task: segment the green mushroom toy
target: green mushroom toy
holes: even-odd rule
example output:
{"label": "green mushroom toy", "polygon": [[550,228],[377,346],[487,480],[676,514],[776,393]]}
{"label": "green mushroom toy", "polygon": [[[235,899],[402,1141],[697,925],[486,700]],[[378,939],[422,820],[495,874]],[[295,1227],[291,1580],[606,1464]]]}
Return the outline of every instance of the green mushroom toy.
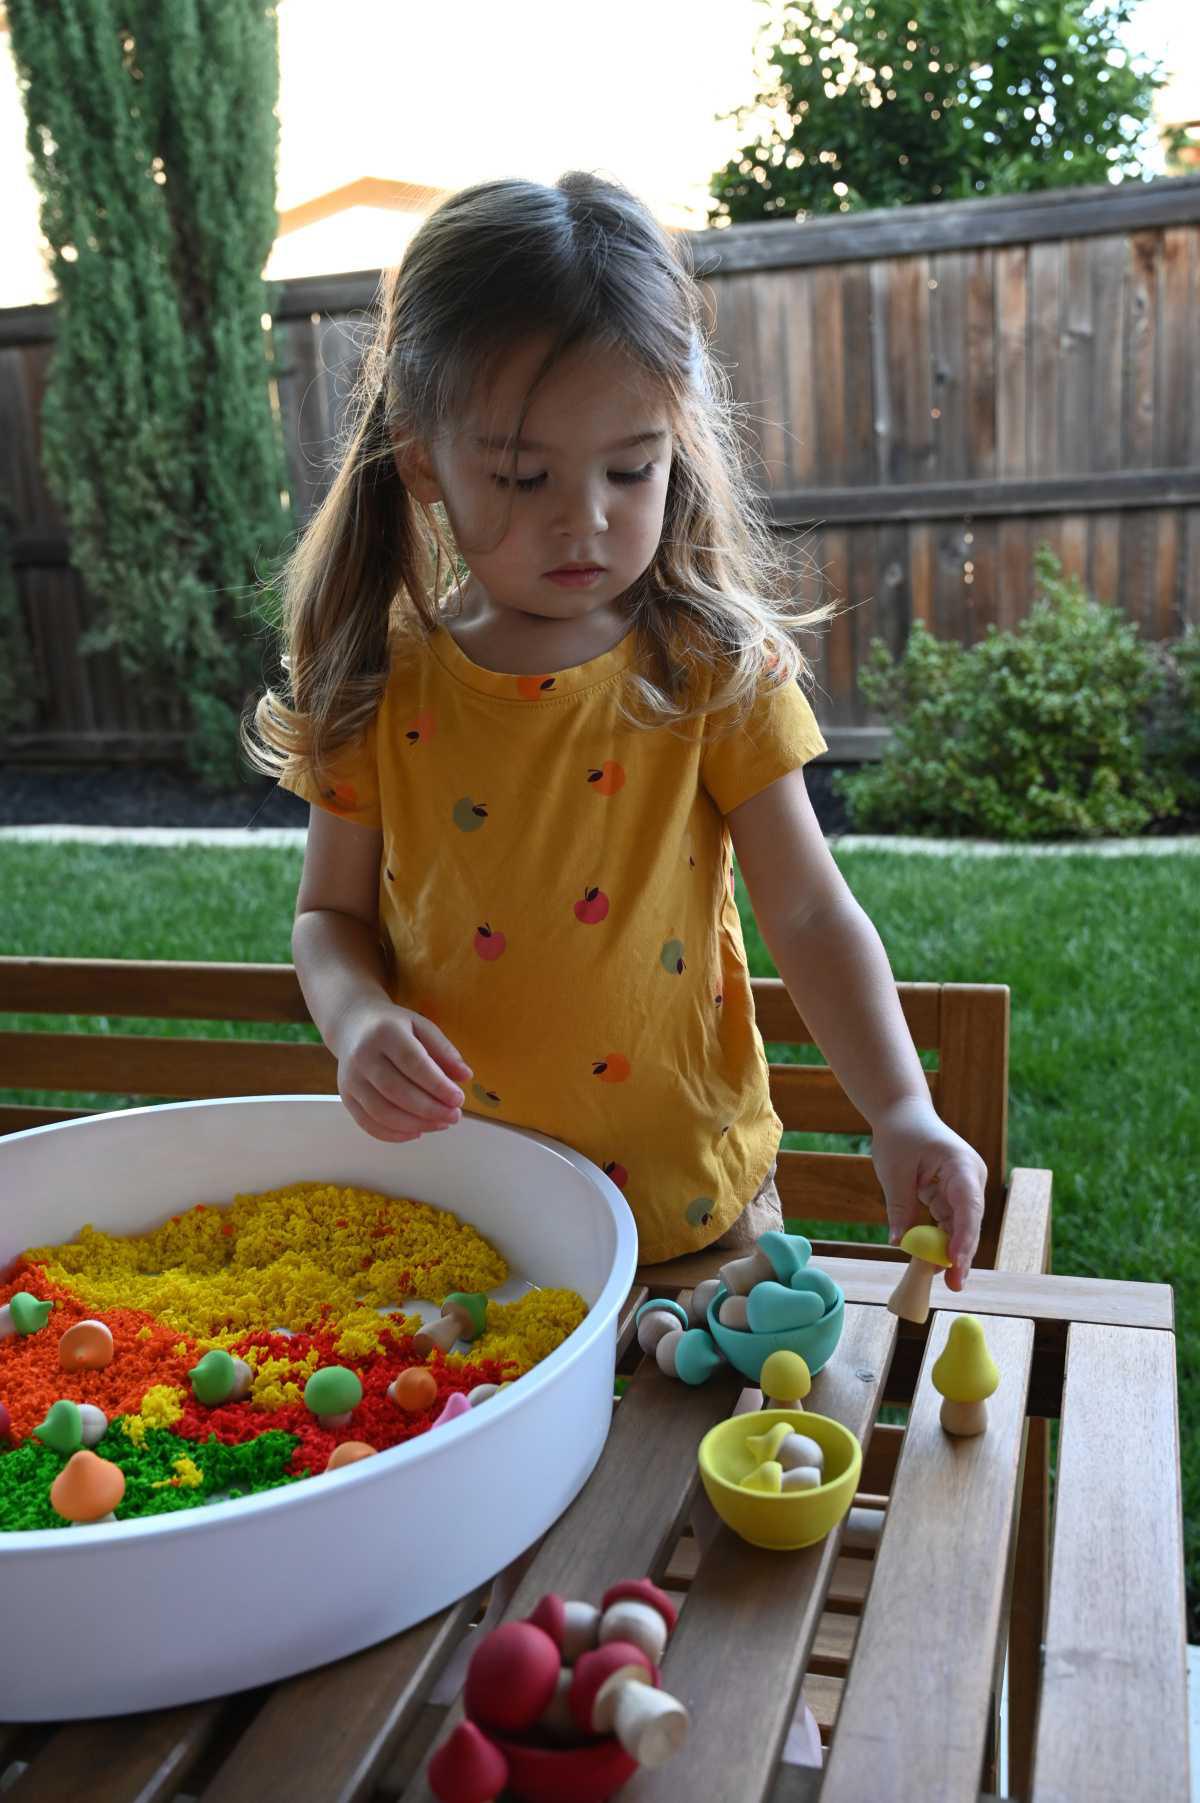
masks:
{"label": "green mushroom toy", "polygon": [[33,1434],[49,1448],[68,1458],[83,1447],[91,1448],[98,1444],[108,1426],[107,1417],[101,1409],[91,1404],[79,1404],[67,1399],[60,1399],[52,1405],[44,1420],[33,1429]]}
{"label": "green mushroom toy", "polygon": [[349,1423],[354,1408],[361,1402],[363,1394],[362,1383],[355,1372],[346,1367],[330,1366],[315,1371],[304,1386],[304,1403],[322,1426],[329,1428],[343,1427]]}
{"label": "green mushroom toy", "polygon": [[196,1399],[207,1406],[214,1407],[226,1402],[242,1400],[248,1393],[253,1382],[253,1370],[246,1361],[233,1356],[222,1348],[212,1348],[188,1373]]}
{"label": "green mushroom toy", "polygon": [[0,1339],[17,1334],[28,1336],[42,1329],[46,1324],[54,1305],[52,1301],[44,1301],[25,1291],[17,1291],[0,1310]]}

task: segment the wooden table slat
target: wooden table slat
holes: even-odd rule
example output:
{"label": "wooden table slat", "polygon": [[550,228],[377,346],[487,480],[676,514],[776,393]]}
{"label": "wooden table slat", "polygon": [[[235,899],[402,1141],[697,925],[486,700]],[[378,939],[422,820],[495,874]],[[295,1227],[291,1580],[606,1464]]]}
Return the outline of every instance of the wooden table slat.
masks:
{"label": "wooden table slat", "polygon": [[[768,1795],[838,1556],[840,1531],[809,1548],[788,1555],[752,1547],[722,1526],[705,1553],[663,1661],[663,1686],[695,1708],[692,1729],[684,1749],[663,1768],[637,1773],[625,1789],[631,1803],[696,1796],[753,1800]],[[867,1433],[882,1394],[896,1333],[896,1319],[882,1310],[849,1307],[837,1356],[815,1379],[806,1407],[844,1422],[860,1438]]]}
{"label": "wooden table slat", "polygon": [[203,1793],[203,1803],[260,1803],[274,1795],[294,1803],[353,1803],[363,1797],[418,1711],[429,1686],[467,1629],[477,1609],[472,1595],[404,1633],[363,1652],[279,1684]]}
{"label": "wooden table slat", "polygon": [[822,1803],[856,1803],[877,1794],[884,1774],[889,1803],[950,1803],[977,1797],[988,1724],[994,1656],[1000,1632],[1008,1549],[1014,1526],[1034,1326],[1028,1321],[995,1319],[987,1325],[988,1345],[1001,1373],[1000,1386],[988,1403],[988,1431],[967,1440],[946,1435],[939,1422],[941,1398],[931,1383],[931,1367],[945,1345],[952,1318],[941,1312],[935,1317],[890,1497],[887,1517],[822,1788]]}
{"label": "wooden table slat", "polygon": [[[615,1414],[612,1431],[595,1471],[572,1506],[548,1532],[518,1584],[505,1614],[508,1619],[525,1617],[547,1591],[596,1602],[610,1583],[657,1569],[677,1537],[680,1523],[698,1484],[695,1449],[708,1427],[729,1414],[742,1386],[734,1372],[720,1373],[705,1385],[693,1389],[664,1378],[652,1359],[645,1359],[637,1369]],[[404,1793],[405,1803],[431,1803],[426,1764]],[[439,1744],[462,1718],[460,1701],[449,1709]]]}
{"label": "wooden table slat", "polygon": [[[1063,1335],[1071,1322],[1174,1331],[1173,1293],[1169,1284],[1039,1274],[975,1268],[961,1293],[948,1290],[940,1274],[933,1281],[932,1300],[935,1310],[997,1317],[1010,1316],[1033,1321],[1039,1328]],[[831,1256],[820,1263],[843,1289],[847,1303],[885,1305],[898,1281],[903,1260]],[[658,1266],[640,1266],[637,1277],[656,1295],[669,1291],[675,1283],[692,1285],[715,1273],[725,1255],[706,1251]]]}
{"label": "wooden table slat", "polygon": [[1080,1796],[1080,1772],[1087,1771],[1089,1803],[1125,1803],[1136,1796],[1160,1803],[1185,1803],[1189,1795],[1186,1663],[1175,1344],[1170,1336],[1085,1325],[1070,1329],[1058,1464],[1043,1685],[1034,1756],[1033,1803],[1072,1803]]}
{"label": "wooden table slat", "polygon": [[19,1795],[27,1803],[164,1803],[175,1796],[213,1737],[229,1707],[227,1698],[144,1714],[71,1722],[58,1729],[19,1780]]}

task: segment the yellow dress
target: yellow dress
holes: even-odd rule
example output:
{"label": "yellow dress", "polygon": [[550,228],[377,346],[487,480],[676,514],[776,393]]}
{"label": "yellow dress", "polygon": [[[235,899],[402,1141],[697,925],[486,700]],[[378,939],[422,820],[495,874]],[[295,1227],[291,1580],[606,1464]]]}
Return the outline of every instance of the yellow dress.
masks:
{"label": "yellow dress", "polygon": [[700,1248],[722,1235],[757,1190],[776,1156],[781,1127],[769,1097],[765,1055],[755,1024],[725,815],[826,748],[810,708],[795,684],[762,697],[741,727],[720,737],[714,718],[694,720],[677,730],[636,728],[620,718],[618,697],[639,651],[634,633],[601,657],[565,671],[513,677],[476,666],[444,627],[396,654],[381,707],[364,739],[341,752],[321,788],[303,773],[285,773],[284,786],[344,818],[382,831],[379,913],[393,999],[435,1021],[474,1070],[466,1108],[565,1141],[605,1169],[625,1194],[638,1223],[641,1257],[652,1262]]}

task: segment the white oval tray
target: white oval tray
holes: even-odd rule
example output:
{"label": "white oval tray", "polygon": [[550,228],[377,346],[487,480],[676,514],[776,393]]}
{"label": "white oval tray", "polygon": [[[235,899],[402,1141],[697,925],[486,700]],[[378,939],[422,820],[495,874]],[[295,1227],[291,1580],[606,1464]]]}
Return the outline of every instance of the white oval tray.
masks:
{"label": "white oval tray", "polygon": [[597,1461],[610,1425],[617,1313],[636,1271],[636,1230],[624,1197],[597,1167],[549,1139],[473,1119],[410,1144],[388,1145],[362,1134],[334,1097],[270,1097],[168,1105],[99,1116],[0,1138],[0,1270],[27,1246],[71,1240],[86,1222],[118,1235],[142,1232],[195,1203],[217,1204],[296,1181],[327,1180],[447,1207],[479,1229],[523,1280],[578,1290],[590,1307],[584,1321],[554,1353],[486,1406],[368,1460],[282,1489],[169,1515],[64,1530],[0,1533],[0,1596],[9,1630],[0,1636],[0,1720],[27,1721],[94,1716],[171,1706],[261,1685],[358,1651],[421,1620],[487,1580],[539,1537],[576,1496]]}

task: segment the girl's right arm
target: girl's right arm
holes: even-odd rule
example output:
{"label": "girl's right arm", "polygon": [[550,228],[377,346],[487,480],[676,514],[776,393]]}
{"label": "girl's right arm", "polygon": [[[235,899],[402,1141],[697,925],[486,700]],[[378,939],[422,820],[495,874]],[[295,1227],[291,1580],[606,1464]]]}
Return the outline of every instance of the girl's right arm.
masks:
{"label": "girl's right arm", "polygon": [[357,1124],[376,1138],[401,1143],[457,1123],[464,1097],[460,1084],[472,1076],[470,1068],[433,1022],[393,1003],[387,993],[378,922],[378,888],[382,841],[379,831],[342,820],[319,807],[312,808],[292,936],[293,957],[304,996],[324,1042],[337,1059],[339,1095]]}

